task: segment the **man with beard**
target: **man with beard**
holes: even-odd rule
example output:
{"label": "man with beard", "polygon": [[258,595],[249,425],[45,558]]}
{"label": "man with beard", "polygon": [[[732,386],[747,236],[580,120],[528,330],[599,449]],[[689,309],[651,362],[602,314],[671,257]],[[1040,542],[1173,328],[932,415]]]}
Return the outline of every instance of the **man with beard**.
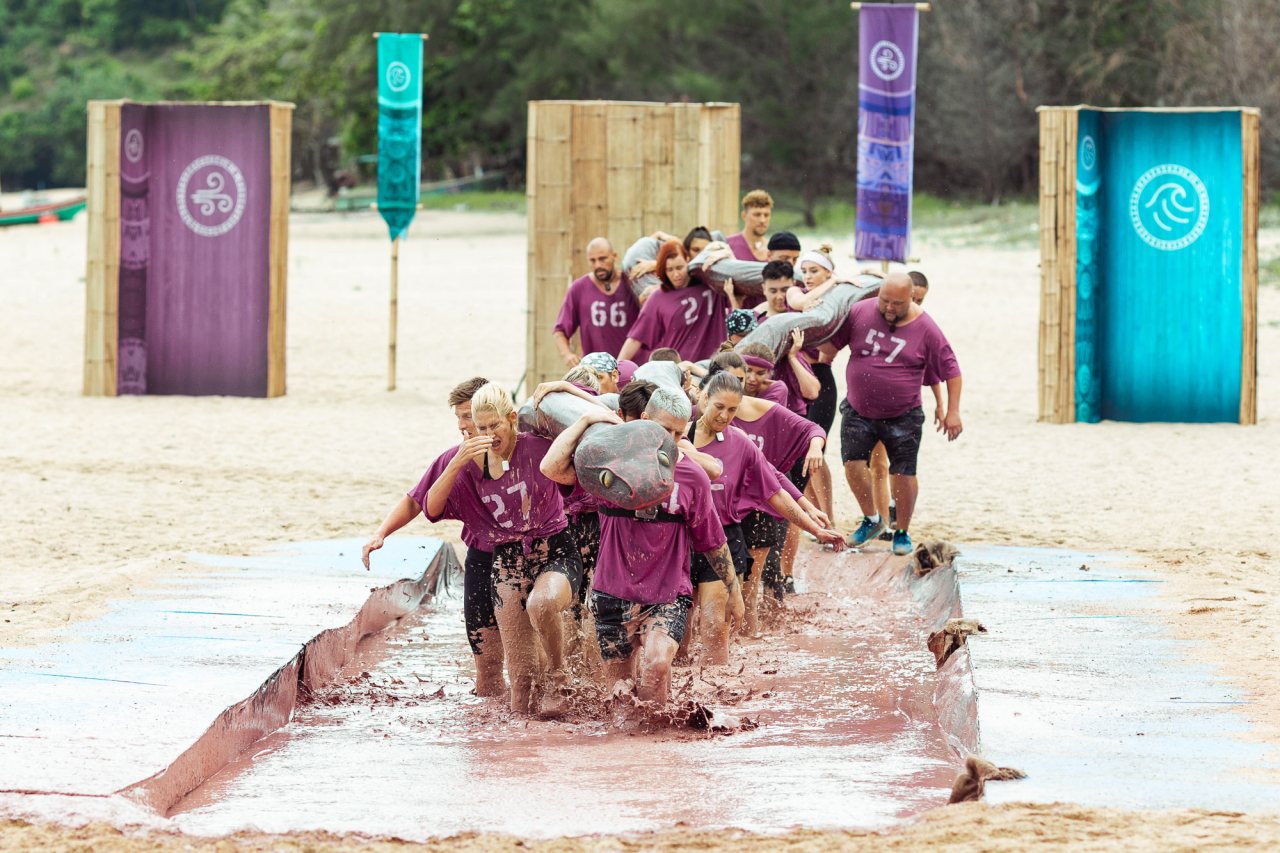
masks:
{"label": "man with beard", "polygon": [[597,236],[587,244],[586,255],[592,272],[575,280],[568,289],[554,328],[555,344],[567,366],[572,367],[579,362],[580,356],[573,351],[570,340],[575,333],[580,331],[581,353],[603,352],[616,354],[623,348],[628,332],[639,313],[639,307],[625,275],[618,269],[618,257],[607,238]]}

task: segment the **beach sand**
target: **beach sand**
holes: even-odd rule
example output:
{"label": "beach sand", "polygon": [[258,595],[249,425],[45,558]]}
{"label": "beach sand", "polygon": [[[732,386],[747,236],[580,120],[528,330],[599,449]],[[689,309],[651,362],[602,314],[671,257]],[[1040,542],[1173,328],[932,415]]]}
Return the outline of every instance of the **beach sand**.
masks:
{"label": "beach sand", "polygon": [[[85,222],[0,229],[0,295],[7,320],[0,361],[0,646],[42,642],[158,575],[202,571],[190,553],[248,554],[285,541],[371,535],[387,510],[457,434],[444,397],[455,382],[478,374],[515,388],[525,359],[525,219],[518,214],[425,211],[401,251],[399,390],[386,392],[388,244],[382,224],[373,214],[296,215],[291,219],[287,335],[288,395],[275,400],[172,397],[83,398]],[[912,535],[968,543],[1133,552],[1164,583],[1167,619],[1200,659],[1220,668],[1251,703],[1244,709],[1259,738],[1280,748],[1280,683],[1270,647],[1280,625],[1273,552],[1280,497],[1280,291],[1264,287],[1259,298],[1259,426],[1102,423],[1060,426],[1036,423],[1038,256],[1036,249],[964,244],[962,232],[918,232],[915,249],[932,284],[926,307],[954,343],[964,375],[964,435],[954,443],[928,432],[920,455],[921,494]],[[1193,844],[1241,839],[1274,844],[1280,835],[1273,817],[1087,810],[1072,807],[976,806],[950,810],[891,834],[908,848],[939,843],[938,831],[977,848],[988,829],[1010,842]],[[827,451],[837,479],[837,524],[847,532],[859,513],[839,473],[838,440]],[[56,830],[0,824],[0,850],[49,831],[51,844],[75,845]],[[410,530],[457,540],[457,525],[417,523]],[[857,836],[834,832],[832,844],[855,843]],[[732,837],[706,833],[699,847]],[[1264,232],[1264,245],[1275,245],[1280,235]],[[815,846],[827,835],[802,833]]]}

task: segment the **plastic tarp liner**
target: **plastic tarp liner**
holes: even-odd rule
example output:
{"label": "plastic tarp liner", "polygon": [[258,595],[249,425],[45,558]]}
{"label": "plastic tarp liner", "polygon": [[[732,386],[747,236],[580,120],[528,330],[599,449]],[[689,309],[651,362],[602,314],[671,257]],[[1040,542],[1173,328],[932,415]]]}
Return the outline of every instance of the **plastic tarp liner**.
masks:
{"label": "plastic tarp liner", "polygon": [[881,277],[865,273],[856,277],[856,283],[840,282],[824,295],[817,306],[807,311],[776,315],[749,333],[734,349],[740,352],[751,343],[763,343],[775,353],[775,363],[782,360],[790,348],[792,331],[799,328],[804,334],[803,344],[805,348],[817,346],[829,340],[845,321],[853,304],[861,300],[878,294]]}
{"label": "plastic tarp liner", "polygon": [[[1243,202],[1241,118],[1237,110],[1207,113],[1100,112],[1093,141],[1098,177],[1098,239],[1091,244],[1098,255],[1098,276],[1087,290],[1095,309],[1087,314],[1096,324],[1096,355],[1077,347],[1078,365],[1095,359],[1101,388],[1098,414],[1104,418],[1127,421],[1236,422],[1239,417],[1242,347],[1242,280]],[[1077,312],[1081,295],[1077,281]]]}
{"label": "plastic tarp liner", "polygon": [[[621,508],[636,510],[654,506],[669,495],[674,484],[674,467],[678,457],[675,443],[666,430],[652,421],[644,420],[620,424],[592,424],[583,434],[574,453],[574,463],[580,485],[591,495]],[[520,407],[518,418],[519,430],[554,439],[588,412],[611,403],[610,410],[616,405],[616,395],[593,401],[565,392],[546,394],[535,408],[531,399]],[[679,390],[681,372],[678,365],[668,362],[660,362],[638,368],[636,377]]]}

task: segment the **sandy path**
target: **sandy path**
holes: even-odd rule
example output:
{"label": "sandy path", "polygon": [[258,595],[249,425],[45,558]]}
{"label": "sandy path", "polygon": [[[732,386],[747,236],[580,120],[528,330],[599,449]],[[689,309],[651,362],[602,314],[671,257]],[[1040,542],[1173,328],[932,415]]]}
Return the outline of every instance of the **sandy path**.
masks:
{"label": "sandy path", "polygon": [[[295,216],[291,227],[287,397],[272,401],[223,398],[82,398],[84,223],[0,229],[0,298],[7,322],[0,352],[0,596],[0,645],[46,640],[62,623],[89,616],[158,572],[194,571],[188,552],[249,553],[279,541],[368,535],[397,496],[454,436],[443,396],[454,382],[478,373],[513,387],[524,367],[525,223],[521,215],[425,212],[401,255],[399,392],[385,393],[387,246],[380,221],[369,215]],[[1169,617],[1180,634],[1197,640],[1197,654],[1223,668],[1255,701],[1246,711],[1266,740],[1280,745],[1280,683],[1269,648],[1280,624],[1271,548],[1280,501],[1280,435],[1275,388],[1280,387],[1280,291],[1263,290],[1259,304],[1260,422],[1258,427],[1113,424],[1052,426],[1035,423],[1038,292],[1037,252],[1025,249],[949,247],[946,234],[923,233],[916,248],[934,285],[927,305],[957,349],[966,380],[964,436],[954,445],[931,433],[921,449],[922,495],[912,533],[968,542],[1129,550],[1145,556],[1151,570],[1168,580]],[[838,489],[840,525],[848,530],[857,511],[846,489]],[[443,524],[434,532],[455,538],[455,528]]]}

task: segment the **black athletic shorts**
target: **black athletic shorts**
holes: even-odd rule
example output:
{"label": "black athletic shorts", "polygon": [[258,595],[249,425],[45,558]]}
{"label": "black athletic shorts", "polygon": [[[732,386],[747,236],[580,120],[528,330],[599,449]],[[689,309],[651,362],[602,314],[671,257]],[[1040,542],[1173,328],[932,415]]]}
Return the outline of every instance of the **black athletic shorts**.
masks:
{"label": "black athletic shorts", "polygon": [[468,547],[464,564],[463,597],[464,622],[469,643],[474,654],[481,654],[480,630],[496,628],[493,564],[493,553]]}
{"label": "black athletic shorts", "polygon": [[802,455],[787,473],[788,478],[797,489],[803,493],[809,483],[812,473],[812,469],[807,473],[804,472],[804,464],[806,456]]}
{"label": "black athletic shorts", "polygon": [[644,636],[652,630],[662,630],[678,644],[683,640],[692,599],[687,596],[680,596],[673,602],[658,604],[640,604],[612,596],[597,590],[592,590],[592,603],[597,639],[604,660],[614,660],[629,657],[637,646],[643,643]]}
{"label": "black athletic shorts", "polygon": [[[736,572],[745,579],[750,576],[752,561],[745,539],[742,526],[738,524],[731,524],[724,527],[727,543]],[[722,582],[705,556],[695,551],[691,559],[691,574],[695,589],[699,583]]]}
{"label": "black athletic shorts", "polygon": [[806,414],[808,420],[822,427],[825,433],[829,434],[833,425],[838,403],[838,390],[831,364],[818,362],[811,365],[814,374],[820,383],[820,391],[817,398],[809,402]]}
{"label": "black athletic shorts", "polygon": [[918,406],[900,416],[884,419],[865,418],[857,413],[846,399],[839,404],[842,416],[841,431],[841,453],[843,461],[869,461],[876,442],[883,442],[890,462],[889,469],[890,474],[912,476],[916,474],[917,459],[925,417],[922,408]]}
{"label": "black athletic shorts", "polygon": [[760,510],[754,510],[745,517],[741,523],[747,549],[770,548],[781,548],[784,543],[789,523],[785,520],[776,518]]}
{"label": "black athletic shorts", "polygon": [[598,557],[600,542],[599,516],[595,511],[567,515],[568,524],[567,531],[573,538],[577,546],[582,565],[583,571],[577,599],[580,605],[585,603]]}
{"label": "black athletic shorts", "polygon": [[520,600],[523,607],[538,576],[547,571],[563,574],[568,579],[575,597],[582,584],[583,568],[576,542],[567,529],[546,538],[533,540],[527,554],[523,541],[510,542],[497,546],[494,551],[494,596],[495,608],[499,606],[498,587],[517,585],[520,590]]}

